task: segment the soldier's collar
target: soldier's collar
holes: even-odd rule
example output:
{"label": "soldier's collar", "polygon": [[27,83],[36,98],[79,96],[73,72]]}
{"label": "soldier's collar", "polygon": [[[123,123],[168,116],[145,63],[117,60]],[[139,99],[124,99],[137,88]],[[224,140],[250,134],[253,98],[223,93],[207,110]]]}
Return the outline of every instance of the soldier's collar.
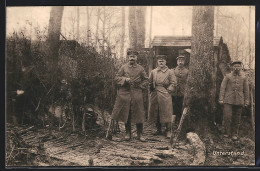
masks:
{"label": "soldier's collar", "polygon": [[128,67],[131,67],[129,68],[134,67],[134,69],[137,65],[137,63],[135,63],[132,65],[131,66],[130,62],[128,62]]}
{"label": "soldier's collar", "polygon": [[184,69],[185,67],[184,66],[180,67],[179,65],[175,68],[180,69]]}
{"label": "soldier's collar", "polygon": [[241,76],[241,71],[237,74],[233,71],[232,70],[233,74],[232,72],[233,76],[235,76],[237,75]]}
{"label": "soldier's collar", "polygon": [[157,67],[157,71],[159,71],[166,72],[168,69],[167,65],[164,69],[162,69],[159,67]]}

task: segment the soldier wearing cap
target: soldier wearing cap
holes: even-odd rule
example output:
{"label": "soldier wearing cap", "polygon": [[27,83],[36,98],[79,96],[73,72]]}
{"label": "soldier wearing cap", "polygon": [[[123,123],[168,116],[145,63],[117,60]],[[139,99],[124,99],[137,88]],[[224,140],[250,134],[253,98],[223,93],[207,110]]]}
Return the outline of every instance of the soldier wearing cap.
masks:
{"label": "soldier wearing cap", "polygon": [[148,82],[148,78],[144,69],[141,65],[137,64],[137,58],[138,52],[134,50],[129,49],[127,53],[128,59],[129,62],[121,67],[115,77],[115,80],[119,86],[116,101],[112,113],[112,119],[119,121],[126,123],[125,124],[126,133],[125,140],[131,140],[131,123],[136,123],[137,131],[137,139],[141,141],[145,141],[142,135],[143,129],[143,123],[145,120],[145,114],[143,100],[142,90],[147,88]]}
{"label": "soldier wearing cap", "polygon": [[184,95],[186,84],[187,79],[189,70],[184,66],[185,61],[185,57],[181,55],[176,58],[177,60],[177,67],[172,70],[174,74],[176,77],[177,85],[175,90],[172,94],[173,108],[174,113],[176,116],[176,122],[179,122],[180,119],[182,114],[182,108]]}
{"label": "soldier wearing cap", "polygon": [[[224,137],[232,137],[233,141],[238,139],[238,132],[240,123],[240,119],[242,111],[243,106],[248,106],[249,104],[249,87],[247,77],[241,72],[242,68],[242,62],[240,61],[235,61],[231,63],[233,70],[233,71],[225,76],[223,80],[221,85],[219,99],[219,103],[224,105],[223,112],[222,130],[224,135]],[[232,127],[230,126],[233,125]]]}
{"label": "soldier wearing cap", "polygon": [[166,65],[166,60],[167,56],[165,55],[157,55],[157,65],[158,65],[156,69],[152,70],[149,76],[149,81],[150,91],[149,100],[150,100],[148,112],[149,113],[148,117],[148,121],[156,123],[157,131],[155,135],[163,134],[161,129],[163,123],[166,127],[165,131],[168,138],[171,136],[169,128],[170,128],[170,124],[172,115],[173,114],[171,93],[170,95],[170,93],[174,91],[175,83],[176,78],[170,70]]}

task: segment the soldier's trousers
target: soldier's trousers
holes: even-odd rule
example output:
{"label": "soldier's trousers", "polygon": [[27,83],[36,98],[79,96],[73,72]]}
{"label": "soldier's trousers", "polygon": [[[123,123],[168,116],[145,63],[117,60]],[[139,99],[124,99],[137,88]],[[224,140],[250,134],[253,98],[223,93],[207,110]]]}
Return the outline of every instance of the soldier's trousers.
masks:
{"label": "soldier's trousers", "polygon": [[[161,125],[160,120],[159,111],[157,115],[156,127],[158,132],[161,132],[162,124]],[[170,122],[163,125],[165,125],[165,131],[169,131],[170,129]]]}
{"label": "soldier's trousers", "polygon": [[223,115],[223,119],[222,123],[223,127],[223,133],[229,135],[229,136],[234,135],[236,135],[237,137],[240,122],[242,111],[242,106],[226,104],[224,104]]}
{"label": "soldier's trousers", "polygon": [[173,112],[176,116],[175,123],[176,121],[177,125],[180,120],[182,113],[183,100],[183,96],[172,96],[173,108]]}
{"label": "soldier's trousers", "polygon": [[[125,125],[126,133],[130,133],[131,135],[131,115],[132,111],[130,110],[128,118],[127,123],[125,123]],[[143,132],[143,123],[137,123],[136,126],[137,130],[137,134],[139,134]]]}

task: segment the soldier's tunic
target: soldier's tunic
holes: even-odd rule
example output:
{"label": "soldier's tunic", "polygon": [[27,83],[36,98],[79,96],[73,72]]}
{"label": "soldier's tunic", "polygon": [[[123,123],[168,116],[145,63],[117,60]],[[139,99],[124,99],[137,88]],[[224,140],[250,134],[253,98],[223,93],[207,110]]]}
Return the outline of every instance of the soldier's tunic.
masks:
{"label": "soldier's tunic", "polygon": [[173,93],[172,95],[175,96],[184,96],[185,88],[187,80],[189,70],[185,67],[181,67],[177,66],[173,71],[176,77],[177,84],[176,89]]}
{"label": "soldier's tunic", "polygon": [[[130,110],[131,112],[131,122],[134,123],[143,123],[145,120],[145,113],[144,109],[143,100],[142,89],[146,89],[148,82],[148,78],[142,66],[138,64],[132,65],[131,66],[129,62],[121,67],[116,75],[115,79],[118,85],[120,86],[118,91],[116,100],[112,113],[112,119],[116,120],[117,121],[127,122],[129,115]],[[126,78],[130,78],[132,81],[130,84],[126,82]]]}
{"label": "soldier's tunic", "polygon": [[185,67],[184,66],[182,67],[177,66],[177,67],[172,70],[172,71],[176,77],[177,87],[176,85],[176,90],[172,93],[173,109],[176,116],[176,122],[178,122],[180,120],[182,112],[183,99],[186,86],[187,79],[189,70]]}
{"label": "soldier's tunic", "polygon": [[149,76],[149,83],[154,85],[154,91],[150,92],[149,100],[150,100],[148,112],[149,114],[149,118],[148,118],[150,122],[157,122],[157,117],[159,112],[159,117],[160,123],[167,123],[171,122],[171,115],[173,114],[172,103],[171,95],[168,91],[174,91],[175,84],[176,78],[167,66],[166,68],[162,70],[158,68],[152,70]]}
{"label": "soldier's tunic", "polygon": [[[231,73],[226,75],[223,80],[221,85],[219,99],[221,102],[222,100],[224,104],[223,117],[223,121],[222,121],[224,132],[229,135],[233,134],[237,134],[239,124],[240,120],[239,121],[242,110],[242,108],[245,104],[249,104],[249,89],[248,82],[247,78],[243,73],[235,74],[235,72],[231,72]],[[233,116],[233,126],[234,124],[233,130],[231,130],[232,118]]]}

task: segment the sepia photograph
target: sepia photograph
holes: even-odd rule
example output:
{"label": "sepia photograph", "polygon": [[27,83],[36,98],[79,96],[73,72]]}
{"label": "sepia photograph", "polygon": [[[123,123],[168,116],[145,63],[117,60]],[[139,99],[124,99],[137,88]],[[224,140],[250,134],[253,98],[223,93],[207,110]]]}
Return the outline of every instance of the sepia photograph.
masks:
{"label": "sepia photograph", "polygon": [[205,6],[10,6],[6,6],[5,73],[5,168],[62,166],[85,167],[119,166],[128,167],[150,166],[163,167],[204,166],[255,166],[255,6],[250,5],[238,6]]}

